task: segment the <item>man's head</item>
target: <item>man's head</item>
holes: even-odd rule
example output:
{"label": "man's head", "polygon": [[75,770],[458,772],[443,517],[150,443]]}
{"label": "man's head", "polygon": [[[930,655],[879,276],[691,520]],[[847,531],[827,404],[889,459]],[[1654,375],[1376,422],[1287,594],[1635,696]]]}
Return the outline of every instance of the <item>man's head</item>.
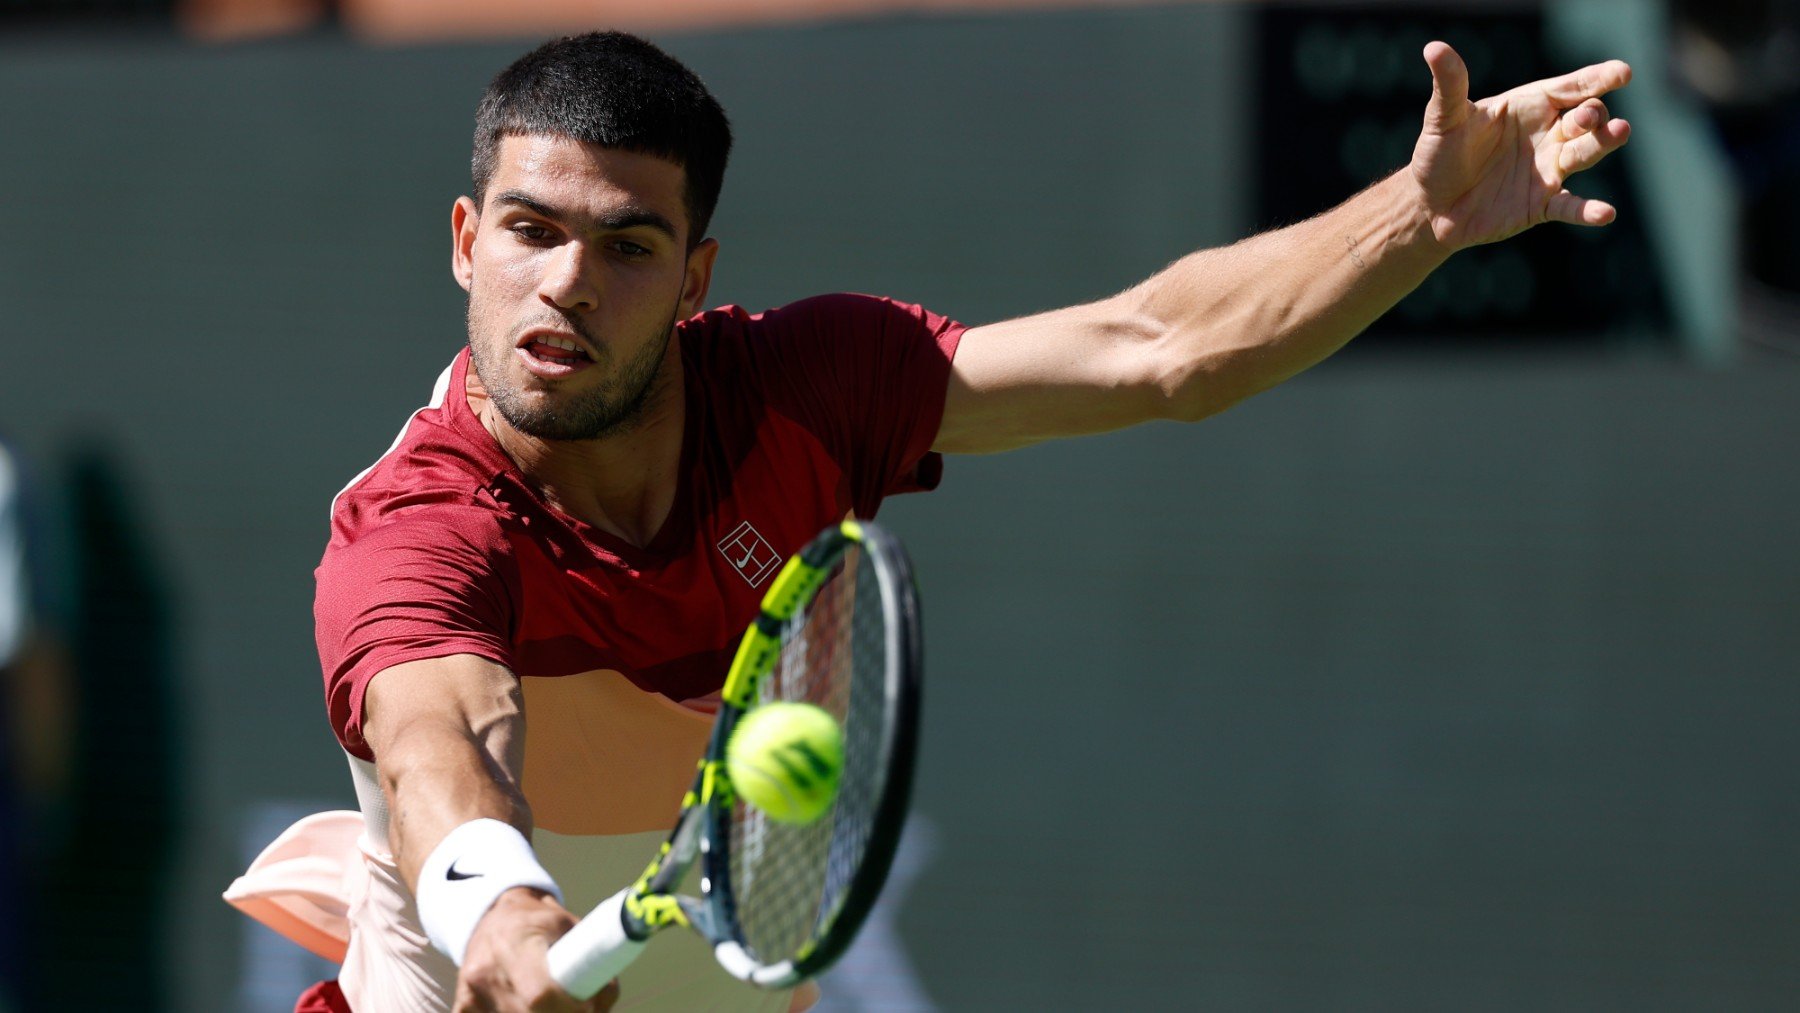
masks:
{"label": "man's head", "polygon": [[519,59],[492,80],[477,110],[472,163],[473,195],[478,206],[483,202],[496,167],[501,140],[508,135],[552,135],[609,148],[657,156],[684,168],[689,248],[703,240],[718,199],[733,137],[724,111],[693,72],[649,42],[621,32],[603,32],[551,40]]}
{"label": "man's head", "polygon": [[473,364],[494,405],[511,428],[542,440],[584,440],[625,432],[640,422],[678,373],[679,359],[669,353],[673,324],[701,308],[718,246],[704,235],[720,186],[731,136],[723,112],[692,73],[645,41],[615,32],[555,40],[526,55],[494,79],[477,112],[473,196],[459,199],[453,212],[453,272],[469,295],[468,328]]}

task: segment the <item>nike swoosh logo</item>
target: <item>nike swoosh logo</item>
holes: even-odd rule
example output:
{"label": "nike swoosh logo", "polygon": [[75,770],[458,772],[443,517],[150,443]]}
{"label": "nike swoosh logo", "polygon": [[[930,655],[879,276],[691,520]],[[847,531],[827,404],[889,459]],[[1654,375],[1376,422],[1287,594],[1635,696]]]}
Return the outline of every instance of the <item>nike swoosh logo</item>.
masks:
{"label": "nike swoosh logo", "polygon": [[746,553],[743,559],[736,561],[734,565],[738,568],[742,569],[749,564],[754,555],[754,548]]}
{"label": "nike swoosh logo", "polygon": [[458,872],[454,863],[446,870],[446,879],[453,881],[464,880],[474,878],[480,878],[486,874],[479,873],[462,873]]}

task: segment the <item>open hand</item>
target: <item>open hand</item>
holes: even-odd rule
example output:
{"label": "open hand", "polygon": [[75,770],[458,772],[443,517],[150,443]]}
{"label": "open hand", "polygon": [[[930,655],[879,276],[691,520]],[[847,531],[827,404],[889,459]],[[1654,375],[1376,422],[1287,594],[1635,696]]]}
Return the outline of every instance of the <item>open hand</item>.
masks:
{"label": "open hand", "polygon": [[1433,92],[1411,163],[1411,173],[1421,188],[1434,235],[1451,250],[1498,241],[1548,220],[1600,227],[1615,219],[1617,210],[1606,202],[1575,196],[1563,185],[1569,176],[1592,167],[1627,142],[1631,129],[1625,120],[1612,118],[1600,97],[1629,83],[1632,69],[1621,61],[1602,62],[1560,77],[1530,83],[1475,103],[1468,100],[1468,72],[1461,58],[1448,44],[1433,41],[1423,52],[1433,77]]}

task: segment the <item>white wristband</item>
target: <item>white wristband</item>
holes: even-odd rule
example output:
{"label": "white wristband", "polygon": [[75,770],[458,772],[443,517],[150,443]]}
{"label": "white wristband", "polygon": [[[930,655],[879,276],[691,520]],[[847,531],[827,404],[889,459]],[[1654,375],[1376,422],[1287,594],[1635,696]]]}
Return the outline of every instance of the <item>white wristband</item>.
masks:
{"label": "white wristband", "polygon": [[528,841],[517,829],[502,821],[485,818],[464,823],[450,832],[429,855],[420,872],[416,897],[420,920],[432,944],[461,967],[475,926],[503,892],[518,886],[543,890],[562,901],[560,889],[536,859]]}

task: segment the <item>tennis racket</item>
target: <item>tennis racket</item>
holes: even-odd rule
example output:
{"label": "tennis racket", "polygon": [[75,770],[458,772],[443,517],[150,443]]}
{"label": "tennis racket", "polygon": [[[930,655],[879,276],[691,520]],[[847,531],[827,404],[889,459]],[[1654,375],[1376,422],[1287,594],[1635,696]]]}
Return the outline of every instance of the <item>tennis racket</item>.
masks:
{"label": "tennis racket", "polygon": [[[548,950],[552,977],[580,1000],[597,993],[631,963],[654,933],[675,924],[688,927],[708,940],[720,965],[741,980],[772,989],[792,987],[823,972],[844,952],[867,915],[886,879],[904,822],[917,740],[921,653],[919,610],[909,562],[897,538],[873,524],[847,521],[820,534],[787,563],[773,582],[728,671],[710,741],[669,838],[638,881],[602,903]],[[781,825],[735,797],[725,763],[725,748],[738,722],[754,707],[771,701],[811,702],[833,715],[843,732],[844,761],[838,794],[826,814],[806,825]],[[697,861],[701,871],[699,897],[675,892]]]}

